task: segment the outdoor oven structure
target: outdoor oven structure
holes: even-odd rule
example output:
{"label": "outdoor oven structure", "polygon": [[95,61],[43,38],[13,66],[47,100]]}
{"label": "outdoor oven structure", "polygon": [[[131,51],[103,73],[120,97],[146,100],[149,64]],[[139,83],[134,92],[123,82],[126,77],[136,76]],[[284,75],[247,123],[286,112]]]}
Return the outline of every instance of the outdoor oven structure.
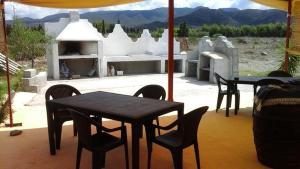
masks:
{"label": "outdoor oven structure", "polygon": [[239,62],[238,53],[238,49],[233,46],[231,42],[227,40],[227,38],[223,36],[219,36],[213,43],[208,36],[204,36],[206,37],[201,38],[198,44],[198,49],[188,54],[188,58],[186,64],[186,76],[192,76],[190,77],[196,76],[198,80],[207,81],[214,83],[216,83],[215,76],[214,78],[214,73],[218,73],[223,77],[227,79],[235,77],[239,75],[239,70],[238,66]]}
{"label": "outdoor oven structure", "polygon": [[[48,77],[52,78],[56,80],[66,76],[66,72],[70,69],[70,74],[84,76],[96,77],[111,76],[116,75],[115,72],[120,72],[126,74],[163,73],[167,72],[168,58],[168,31],[166,28],[164,31],[161,38],[155,40],[147,29],[144,29],[141,37],[134,41],[129,37],[120,24],[116,24],[112,33],[108,34],[107,37],[103,37],[92,24],[85,19],[80,19],[78,12],[70,12],[70,18],[61,18],[59,22],[51,23],[45,23],[45,31],[48,36],[56,38],[52,42],[48,47],[47,53],[48,63]],[[184,72],[185,68],[186,56],[185,52],[180,53],[180,43],[174,39],[174,72]]]}
{"label": "outdoor oven structure", "polygon": [[51,77],[56,80],[63,78],[67,78],[72,75],[78,77],[98,76],[99,78],[101,75],[101,71],[100,66],[102,58],[102,47],[101,36],[98,32],[88,20],[84,19],[80,19],[78,12],[70,12],[70,18],[61,18],[59,22],[49,23],[45,23],[45,31],[48,36],[53,37],[52,43],[48,46],[46,54],[47,55],[48,71],[48,77]]}

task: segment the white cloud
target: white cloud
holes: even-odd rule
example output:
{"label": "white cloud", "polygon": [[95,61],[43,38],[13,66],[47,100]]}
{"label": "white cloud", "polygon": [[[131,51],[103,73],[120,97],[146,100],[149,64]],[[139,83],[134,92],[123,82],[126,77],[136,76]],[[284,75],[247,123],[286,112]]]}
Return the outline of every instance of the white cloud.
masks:
{"label": "white cloud", "polygon": [[[228,8],[232,7],[242,9],[254,8],[259,9],[266,9],[266,7],[260,5],[252,2],[249,0],[175,0],[175,7],[192,7],[203,6],[211,8]],[[36,7],[9,2],[5,3],[6,16],[9,20],[13,17],[14,13],[19,17],[23,17],[40,18],[53,14],[63,12],[68,12],[68,9],[60,9],[48,8]],[[146,0],[143,2],[136,3],[125,5],[120,5],[111,7],[80,10],[82,12],[90,11],[105,10],[144,10],[157,8],[162,7],[168,7],[168,0]]]}

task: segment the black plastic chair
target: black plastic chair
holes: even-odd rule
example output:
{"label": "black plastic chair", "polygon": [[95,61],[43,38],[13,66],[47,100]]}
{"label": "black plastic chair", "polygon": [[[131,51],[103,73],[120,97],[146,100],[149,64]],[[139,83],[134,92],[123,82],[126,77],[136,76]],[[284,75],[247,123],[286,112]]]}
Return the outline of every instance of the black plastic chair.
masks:
{"label": "black plastic chair", "polygon": [[[97,169],[105,167],[105,156],[106,152],[122,145],[124,145],[125,153],[126,169],[129,169],[128,148],[127,139],[126,126],[121,126],[116,128],[110,129],[104,127],[90,117],[84,114],[74,110],[69,110],[71,113],[73,118],[77,125],[78,133],[78,145],[77,152],[76,169],[80,169],[80,164],[82,148],[84,148],[92,152],[92,169]],[[121,138],[116,137],[108,133],[121,131]],[[91,129],[92,124],[97,130],[97,134],[92,134]]]}
{"label": "black plastic chair", "polygon": [[[163,87],[159,85],[147,85],[143,87],[137,91],[137,92],[133,95],[137,97],[141,95],[145,98],[148,98],[160,100],[165,100],[166,96],[166,93]],[[158,126],[159,124],[159,118],[156,118],[156,122]],[[158,133],[160,136],[161,132],[160,134],[160,129],[158,129]],[[142,134],[142,131],[141,132]]]}
{"label": "black plastic chair", "polygon": [[[225,95],[227,95],[227,91],[229,90],[229,99],[227,100],[228,104],[226,104],[226,108],[227,110],[227,105],[229,105],[228,109],[229,108],[231,107],[232,95],[235,95],[235,113],[236,115],[239,109],[240,101],[240,92],[237,88],[237,85],[229,86],[227,80],[220,76],[219,74],[215,73],[214,74],[217,82],[218,88],[218,96],[217,100],[216,113],[219,110],[222,103],[222,101]],[[227,90],[223,90],[222,88],[222,84],[223,85],[227,87]]]}
{"label": "black plastic chair", "polygon": [[[146,124],[147,137],[148,157],[148,162],[147,167],[150,169],[151,163],[152,143],[155,143],[166,148],[170,150],[172,154],[174,167],[176,169],[182,169],[183,165],[182,160],[183,162],[183,149],[192,145],[194,145],[195,157],[196,155],[197,168],[200,169],[200,160],[198,144],[197,136],[198,132],[198,127],[201,119],[204,113],[208,110],[208,106],[204,106],[194,110],[189,113],[185,114],[181,123],[177,120],[169,125],[165,127],[155,125],[150,122]],[[169,130],[175,127],[176,125],[178,130],[173,130],[159,136],[155,137],[155,129]],[[179,129],[179,126],[184,128]]]}
{"label": "black plastic chair", "polygon": [[294,77],[289,73],[281,70],[278,70],[270,72],[267,76],[270,77]]}
{"label": "black plastic chair", "polygon": [[[47,101],[60,98],[68,97],[81,94],[77,89],[71,86],[64,84],[60,84],[52,86],[46,91],[45,96],[45,100]],[[54,115],[54,127],[56,143],[56,148],[59,149],[60,149],[61,140],[62,126],[64,122],[73,120],[73,119],[70,113],[65,109],[58,109],[57,111],[53,113]],[[73,123],[73,128],[74,136],[78,136],[77,135],[76,123]]]}
{"label": "black plastic chair", "polygon": [[[270,77],[294,77],[289,73],[281,70],[278,70],[270,72],[267,76]],[[267,80],[263,82],[262,80],[260,83],[267,83],[264,85],[272,84],[272,82],[275,84],[281,84],[283,83],[279,80],[276,82],[277,79],[272,79],[269,81]],[[261,85],[255,84],[254,87],[254,96],[256,95],[257,91],[257,86],[263,86]]]}

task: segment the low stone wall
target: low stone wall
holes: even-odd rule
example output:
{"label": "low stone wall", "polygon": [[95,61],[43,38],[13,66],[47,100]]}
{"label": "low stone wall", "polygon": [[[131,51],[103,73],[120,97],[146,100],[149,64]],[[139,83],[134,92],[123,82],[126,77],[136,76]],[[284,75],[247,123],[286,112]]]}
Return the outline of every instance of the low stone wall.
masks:
{"label": "low stone wall", "polygon": [[24,75],[22,79],[22,85],[23,89],[25,92],[29,92],[40,93],[41,89],[47,84],[47,73],[45,72],[41,72],[37,74],[37,71],[34,69],[28,69],[24,71]]}

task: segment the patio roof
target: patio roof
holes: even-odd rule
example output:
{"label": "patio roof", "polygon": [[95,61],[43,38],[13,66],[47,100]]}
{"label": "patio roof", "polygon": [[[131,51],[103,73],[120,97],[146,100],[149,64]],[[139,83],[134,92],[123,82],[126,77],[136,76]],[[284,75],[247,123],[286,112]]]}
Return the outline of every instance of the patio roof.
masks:
{"label": "patio roof", "polygon": [[8,0],[11,2],[15,2],[24,4],[28,5],[44,7],[61,8],[91,8],[108,6],[115,5],[130,3],[142,1],[144,0],[83,0],[85,1],[79,0]]}

